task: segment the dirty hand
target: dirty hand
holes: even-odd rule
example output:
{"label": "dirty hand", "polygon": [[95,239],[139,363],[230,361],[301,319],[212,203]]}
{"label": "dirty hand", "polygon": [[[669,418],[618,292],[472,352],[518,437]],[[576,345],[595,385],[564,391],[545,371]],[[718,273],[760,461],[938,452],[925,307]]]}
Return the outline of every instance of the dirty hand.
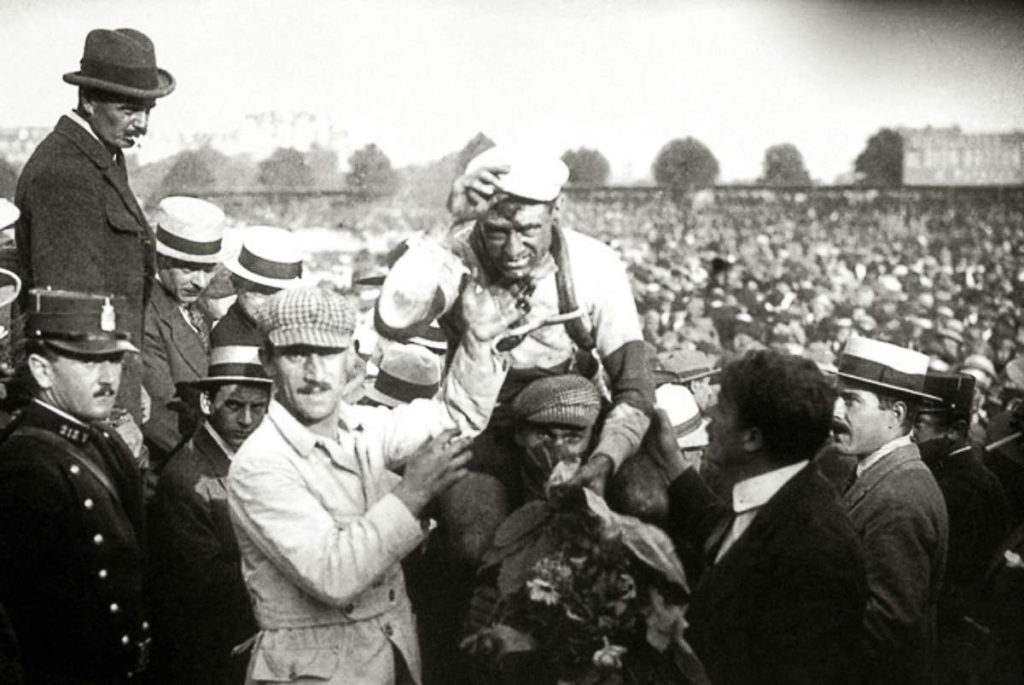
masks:
{"label": "dirty hand", "polygon": [[430,501],[460,480],[466,475],[466,466],[472,455],[468,448],[472,438],[458,436],[457,431],[448,430],[428,441],[407,458],[403,479],[391,492],[401,500],[415,516],[419,516]]}
{"label": "dirty hand", "polygon": [[509,171],[509,167],[505,166],[481,167],[473,172],[465,174],[455,180],[448,200],[448,209],[456,220],[463,221],[477,218],[483,214],[489,206],[491,199],[498,187],[500,175]]}

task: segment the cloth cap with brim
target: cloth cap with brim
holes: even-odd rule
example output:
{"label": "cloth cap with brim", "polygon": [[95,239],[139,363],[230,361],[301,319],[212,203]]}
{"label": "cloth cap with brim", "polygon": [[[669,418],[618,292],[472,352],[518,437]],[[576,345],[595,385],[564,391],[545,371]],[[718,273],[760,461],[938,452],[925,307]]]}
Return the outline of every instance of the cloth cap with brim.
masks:
{"label": "cloth cap with brim", "polygon": [[267,226],[257,226],[246,229],[239,254],[225,261],[226,268],[234,274],[250,282],[271,288],[284,289],[300,285],[303,272],[303,262],[302,255],[297,248],[295,238],[289,230]]}
{"label": "cloth cap with brim", "polygon": [[474,157],[467,166],[466,173],[472,173],[482,168],[501,166],[508,167],[508,171],[498,175],[498,190],[513,196],[535,202],[551,202],[557,198],[569,177],[569,170],[566,164],[556,156],[541,151],[517,150],[507,147],[495,146]]}
{"label": "cloth cap with brim", "polygon": [[668,375],[678,383],[684,383],[712,376],[716,370],[716,358],[696,350],[673,350],[659,353],[656,358],[656,370]]}
{"label": "cloth cap with brim", "polygon": [[926,374],[929,368],[929,357],[924,354],[889,343],[853,335],[847,342],[837,364],[837,377],[896,393],[932,400],[939,399],[925,391],[924,387]]}
{"label": "cloth cap with brim", "polygon": [[0,230],[12,227],[14,223],[20,218],[20,212],[15,204],[4,198],[0,198]]}
{"label": "cloth cap with brim", "polygon": [[127,309],[127,300],[122,296],[89,294],[65,290],[31,289],[27,301],[27,317],[25,327],[26,339],[42,341],[51,347],[71,354],[89,356],[139,351],[130,341],[130,334],[118,328],[119,314]]}
{"label": "cloth cap with brim", "polygon": [[223,211],[212,203],[196,198],[180,196],[171,196],[160,201],[156,215],[156,250],[158,254],[191,263],[204,264],[218,264],[222,257],[222,242],[225,216]]}
{"label": "cloth cap with brim", "polygon": [[948,373],[936,371],[930,371],[926,376],[924,390],[939,399],[937,401],[925,403],[919,410],[925,413],[940,413],[955,418],[969,418],[972,406],[975,383],[974,377],[960,373]]}
{"label": "cloth cap with brim", "polygon": [[385,406],[394,407],[411,402],[418,398],[429,399],[436,395],[440,386],[441,370],[438,358],[433,354],[419,345],[396,343],[387,347],[380,362],[378,373],[373,386],[366,391],[366,397]]}
{"label": "cloth cap with brim", "polygon": [[231,383],[249,383],[270,385],[271,381],[259,359],[259,346],[238,344],[217,346],[211,349],[208,369],[205,377],[199,380],[182,384],[202,388]]}
{"label": "cloth cap with brim", "polygon": [[601,403],[598,391],[592,382],[582,376],[574,375],[561,375],[541,378],[532,382],[513,400],[511,408],[514,415],[521,420],[536,424],[553,424],[586,428],[594,425],[599,415]]}
{"label": "cloth cap with brim", "polygon": [[655,392],[657,405],[665,411],[672,424],[678,446],[682,449],[697,449],[707,446],[709,441],[707,430],[708,421],[702,418],[699,407],[692,393],[689,389],[682,385],[676,384],[666,384],[658,387]]}
{"label": "cloth cap with brim", "polygon": [[345,349],[351,345],[357,316],[355,306],[346,298],[325,288],[304,286],[280,291],[269,298],[259,317],[258,326],[261,335],[276,347],[295,346],[299,345],[332,349]]}
{"label": "cloth cap with brim", "polygon": [[983,374],[988,377],[990,381],[996,378],[996,370],[992,361],[984,355],[980,354],[972,354],[967,357],[962,364],[961,371],[966,373],[970,370],[975,370]]}
{"label": "cloth cap with brim", "polygon": [[152,41],[144,34],[134,29],[123,28],[114,30],[94,29],[87,34],[79,71],[65,74],[62,79],[70,84],[139,99],[153,99],[169,95],[175,88],[175,80],[170,73],[156,66],[155,50]]}

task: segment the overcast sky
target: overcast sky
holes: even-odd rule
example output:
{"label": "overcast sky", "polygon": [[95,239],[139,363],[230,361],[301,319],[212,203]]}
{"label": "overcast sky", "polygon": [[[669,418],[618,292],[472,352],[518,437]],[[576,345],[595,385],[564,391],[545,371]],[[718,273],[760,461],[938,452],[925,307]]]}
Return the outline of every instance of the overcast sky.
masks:
{"label": "overcast sky", "polygon": [[86,32],[91,28],[132,26],[154,38],[159,65],[175,74],[179,88],[156,108],[150,126],[178,130],[226,129],[245,114],[267,110],[329,112],[358,143],[375,142],[398,164],[427,161],[459,148],[478,130],[501,142],[528,139],[554,148],[597,147],[610,159],[616,180],[643,179],[660,147],[670,139],[692,135],[706,143],[720,161],[723,181],[757,177],[766,146],[791,141],[802,151],[812,176],[828,182],[849,169],[868,136],[882,126],[960,125],[966,131],[1024,130],[1024,3],[905,3],[778,0],[705,2],[678,0],[301,0],[0,0],[0,125],[51,125],[74,100],[74,89],[61,81],[61,74],[77,69]]}

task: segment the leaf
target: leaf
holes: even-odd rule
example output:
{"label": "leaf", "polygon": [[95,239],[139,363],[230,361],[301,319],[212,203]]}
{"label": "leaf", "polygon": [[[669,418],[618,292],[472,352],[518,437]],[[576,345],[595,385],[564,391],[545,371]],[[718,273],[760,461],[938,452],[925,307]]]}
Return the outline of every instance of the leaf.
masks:
{"label": "leaf", "polygon": [[519,549],[502,560],[498,578],[498,588],[503,597],[515,592],[524,585],[531,575],[531,571],[538,561],[553,554],[557,551],[557,542],[547,531],[543,531],[534,541],[525,544]]}
{"label": "leaf", "polygon": [[515,552],[528,542],[528,537],[541,529],[550,519],[552,515],[551,507],[544,501],[531,501],[515,511],[504,520],[496,532],[490,548],[484,557],[483,562],[484,567],[493,566]]}
{"label": "leaf", "polygon": [[633,517],[619,514],[611,510],[603,498],[586,488],[587,504],[591,511],[601,519],[606,535],[611,536],[617,535],[638,560],[658,571],[670,581],[689,591],[684,569],[671,540],[662,530]]}

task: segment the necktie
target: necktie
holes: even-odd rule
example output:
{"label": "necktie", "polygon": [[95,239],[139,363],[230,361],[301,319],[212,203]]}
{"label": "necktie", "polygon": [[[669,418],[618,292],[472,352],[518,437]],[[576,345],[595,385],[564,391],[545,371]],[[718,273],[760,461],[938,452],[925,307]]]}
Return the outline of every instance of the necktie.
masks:
{"label": "necktie", "polygon": [[718,556],[718,554],[736,519],[736,513],[730,510],[729,515],[724,517],[712,530],[705,542],[704,548],[705,560],[708,566],[714,565]]}
{"label": "necktie", "polygon": [[210,327],[200,307],[196,301],[185,306],[184,311],[188,322],[198,335],[205,351],[209,354],[210,348],[210,342],[209,337],[210,331]]}

